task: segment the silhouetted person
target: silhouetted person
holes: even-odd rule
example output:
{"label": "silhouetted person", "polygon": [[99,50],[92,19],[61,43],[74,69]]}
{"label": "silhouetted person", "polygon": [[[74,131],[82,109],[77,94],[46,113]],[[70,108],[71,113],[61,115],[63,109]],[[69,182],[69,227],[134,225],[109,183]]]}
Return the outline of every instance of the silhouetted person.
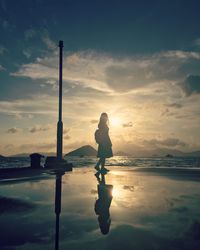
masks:
{"label": "silhouetted person", "polygon": [[107,113],[102,113],[98,124],[98,128],[95,133],[95,139],[98,144],[98,149],[97,156],[99,159],[95,167],[95,168],[98,172],[100,169],[99,165],[100,166],[101,164],[101,170],[106,171],[110,171],[104,167],[106,158],[109,158],[113,156],[112,148],[112,144],[109,135],[109,129],[108,125],[109,121]]}
{"label": "silhouetted person", "polygon": [[[105,182],[105,175],[103,174],[97,173],[95,175],[99,183],[97,187],[98,191],[98,196],[99,196],[95,203],[94,209],[96,214],[98,215],[98,220],[100,229],[103,235],[108,234],[110,228],[111,220],[109,210],[112,200],[112,192],[113,186],[111,185],[107,185]],[[100,180],[100,176],[101,174],[101,178]]]}

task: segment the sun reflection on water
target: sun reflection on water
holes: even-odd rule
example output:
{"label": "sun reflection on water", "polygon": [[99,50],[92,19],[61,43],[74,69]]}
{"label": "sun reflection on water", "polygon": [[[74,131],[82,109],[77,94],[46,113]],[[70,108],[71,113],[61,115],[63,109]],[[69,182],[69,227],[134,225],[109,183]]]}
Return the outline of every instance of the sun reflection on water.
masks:
{"label": "sun reflection on water", "polygon": [[112,192],[112,196],[115,198],[122,198],[123,196],[123,190],[118,186],[114,186]]}

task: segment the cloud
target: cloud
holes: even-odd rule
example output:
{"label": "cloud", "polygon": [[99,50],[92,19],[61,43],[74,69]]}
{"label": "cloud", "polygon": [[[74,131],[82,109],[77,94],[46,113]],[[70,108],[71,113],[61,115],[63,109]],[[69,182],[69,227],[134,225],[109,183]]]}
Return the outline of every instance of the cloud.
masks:
{"label": "cloud", "polygon": [[10,26],[9,22],[7,20],[3,20],[2,23],[3,30],[4,29],[8,29]]}
{"label": "cloud", "polygon": [[170,104],[166,104],[164,105],[168,107],[177,108],[178,109],[183,107],[183,105],[179,103],[168,103]]}
{"label": "cloud", "polygon": [[129,123],[124,123],[122,126],[125,128],[134,126],[133,125],[133,123],[131,122],[127,122]]}
{"label": "cloud", "polygon": [[168,115],[170,111],[169,110],[167,107],[161,114],[161,116],[163,116]]}
{"label": "cloud", "polygon": [[1,64],[0,67],[0,71],[2,71],[6,70]]}
{"label": "cloud", "polygon": [[56,43],[50,39],[48,32],[45,30],[41,36],[41,38],[44,43],[47,47],[47,48],[51,50],[55,50],[58,46],[56,46]]}
{"label": "cloud", "polygon": [[71,135],[70,137],[67,133],[64,137],[64,139],[68,140],[71,139]]}
{"label": "cloud", "polygon": [[28,60],[31,56],[31,51],[27,49],[24,49],[22,52],[25,56]]}
{"label": "cloud", "polygon": [[19,128],[13,127],[11,128],[9,128],[6,132],[6,133],[13,134],[17,133],[21,131]]}
{"label": "cloud", "polygon": [[41,39],[44,44],[45,44],[48,49],[53,51],[58,47],[54,41],[50,38],[48,30],[44,29],[42,29],[36,30],[31,28],[26,30],[25,29],[24,35],[25,41],[29,41],[31,39],[36,37],[36,36],[40,39]]}
{"label": "cloud", "polygon": [[[65,52],[64,56],[63,107],[63,114],[64,124],[73,129],[67,132],[63,137],[73,143],[78,137],[77,147],[80,147],[80,141],[84,141],[93,140],[90,129],[87,129],[89,125],[98,123],[97,116],[104,110],[114,117],[120,117],[124,124],[123,129],[125,140],[134,140],[134,132],[140,139],[157,138],[161,140],[153,141],[155,147],[170,147],[170,143],[177,146],[171,147],[182,147],[186,141],[190,145],[196,141],[198,145],[197,126],[199,119],[199,102],[198,95],[193,95],[189,98],[183,95],[182,88],[177,83],[186,80],[191,81],[190,75],[198,77],[198,73],[183,72],[182,66],[187,67],[189,62],[196,63],[197,54],[176,52],[167,54],[163,52],[151,55],[127,57],[129,56],[118,57],[107,54],[102,54],[91,51],[76,52],[78,53]],[[23,120],[27,118],[27,114],[35,114],[34,121],[39,117],[48,123],[57,119],[57,92],[49,91],[57,83],[58,77],[58,56],[51,51],[45,56],[23,65],[14,74],[19,77],[27,77],[33,79],[29,84],[45,84],[45,88],[39,90],[49,94],[34,93],[28,98],[5,101],[0,101],[0,112],[4,114],[2,116],[18,113],[23,114]],[[111,129],[111,135],[113,135],[113,144],[126,146],[118,136],[120,127]],[[161,139],[160,138],[161,133],[163,138],[174,137],[178,136],[180,141]],[[150,148],[150,144],[146,143],[144,147]],[[35,131],[41,129],[31,127]],[[176,116],[183,117],[181,121]],[[164,117],[159,116],[163,112]],[[130,128],[134,125],[134,131]],[[132,125],[130,121],[135,121]],[[173,128],[174,134],[171,134]],[[30,79],[26,79],[28,83]],[[139,145],[143,145],[141,141]]]}
{"label": "cloud", "polygon": [[14,145],[10,143],[11,144],[7,144],[4,146],[4,150],[5,148],[7,152],[8,150],[8,152],[14,149]]}
{"label": "cloud", "polygon": [[180,86],[182,90],[186,96],[189,96],[194,93],[200,93],[200,75],[188,75],[185,80],[185,81],[179,83]]}
{"label": "cloud", "polygon": [[30,120],[31,119],[34,117],[32,114],[28,114],[27,116]]}
{"label": "cloud", "polygon": [[67,145],[63,145],[63,149],[64,147],[63,151],[66,153],[70,152],[71,151],[81,147],[82,146],[90,144],[87,142],[89,141],[82,140],[84,141],[80,140],[76,140],[78,141],[74,141],[70,143],[67,143]]}
{"label": "cloud", "polygon": [[[57,112],[56,107],[54,110],[54,105],[51,104],[55,104],[50,97],[49,95],[47,99],[47,96],[39,95],[40,96],[35,96],[31,98],[27,99],[14,100],[8,101],[0,101],[0,113],[6,114],[8,115],[12,115],[15,117],[22,116],[22,114],[27,114],[25,115],[32,114],[41,114],[45,115],[48,114],[48,115],[52,114],[56,114]],[[40,101],[43,100],[42,102]]]}
{"label": "cloud", "polygon": [[93,124],[97,124],[98,122],[98,120],[96,119],[92,119],[90,122]]}
{"label": "cloud", "polygon": [[63,131],[63,135],[68,134],[70,130],[71,129],[64,129]]}
{"label": "cloud", "polygon": [[28,144],[22,144],[17,148],[21,151],[19,152],[25,152],[30,153],[35,152],[39,151],[37,152],[45,151],[49,152],[49,150],[52,150],[54,152],[56,147],[56,143],[54,142],[51,142],[47,143],[36,143],[30,144],[32,143]]}
{"label": "cloud", "polygon": [[198,39],[194,40],[194,45],[199,46],[200,46],[200,38],[196,38]]}
{"label": "cloud", "polygon": [[175,59],[187,59],[185,60],[192,59],[200,59],[200,54],[199,52],[189,51],[173,50],[171,51],[167,51],[160,54],[161,56]]}
{"label": "cloud", "polygon": [[[5,115],[19,116],[27,117],[27,115],[42,115],[47,117],[52,116],[57,118],[58,108],[57,110],[58,99],[57,94],[55,95],[51,94],[47,95],[37,93],[28,97],[30,98],[12,100],[6,101],[0,101],[0,113]],[[93,117],[96,109],[101,103],[98,102],[99,95],[92,92],[86,90],[82,91],[83,90],[77,87],[77,91],[75,88],[75,93],[69,93],[70,97],[63,95],[63,118],[67,116],[69,118],[74,118],[78,113],[80,117],[85,117],[85,112],[86,108],[89,117]],[[100,96],[101,100],[104,97]],[[90,101],[87,100],[90,98]],[[92,101],[92,106],[91,104]]]}
{"label": "cloud", "polygon": [[52,126],[48,124],[49,125],[36,125],[30,128],[29,131],[30,133],[34,133],[39,132],[50,130],[52,127]]}
{"label": "cloud", "polygon": [[64,137],[63,138],[67,140],[68,140],[72,137],[69,135],[70,129],[64,129],[63,132]]}
{"label": "cloud", "polygon": [[[103,70],[100,68],[104,67],[105,61],[97,58],[89,54],[85,53],[74,54],[66,56],[64,59],[65,62],[63,72],[63,77],[64,81],[69,83],[71,85],[87,87],[98,90],[104,91],[109,91],[108,85],[103,81]],[[37,58],[34,63],[26,64],[22,65],[20,69],[16,72],[10,74],[14,76],[28,77],[32,79],[46,79],[46,81],[51,80],[57,80],[58,76],[58,70],[57,68],[58,64],[58,60],[57,56],[53,55],[53,56],[41,58]],[[78,57],[77,61],[73,58]]]}
{"label": "cloud", "polygon": [[35,30],[31,28],[32,29],[28,29],[24,31],[24,36],[26,41],[27,41],[34,37],[34,35],[35,37],[37,33],[36,30]]}
{"label": "cloud", "polygon": [[0,45],[0,55],[2,55],[6,52],[8,51],[4,46]]}
{"label": "cloud", "polygon": [[7,5],[5,0],[1,0],[0,3],[0,5],[3,11],[6,12],[7,12]]}
{"label": "cloud", "polygon": [[185,147],[187,144],[181,140],[177,138],[167,138],[162,140],[154,139],[148,140],[144,140],[144,143],[152,146],[160,146],[173,147],[180,146]]}
{"label": "cloud", "polygon": [[[184,74],[180,70],[181,67],[191,61],[195,61],[200,59],[200,53],[191,51],[168,51],[145,56],[125,57],[116,57],[106,54],[102,54],[91,51],[82,51],[75,53],[67,53],[64,57],[63,79],[70,85],[80,86],[94,89],[109,93],[126,93],[149,86],[153,84],[164,83],[175,83],[180,81],[184,78]],[[11,74],[12,76],[28,77],[32,79],[44,79],[47,81],[57,80],[58,76],[58,55],[54,53],[50,54],[52,55],[41,58],[37,58],[35,62],[21,65],[18,71]],[[42,39],[49,49],[55,49],[56,47],[55,43],[49,38],[48,33],[44,33]]]}
{"label": "cloud", "polygon": [[45,61],[43,61],[39,58],[38,57],[36,63],[25,64],[21,66],[20,70],[19,71],[15,73],[11,73],[11,75],[15,76],[19,76],[26,77],[33,79],[50,79],[49,75],[52,78],[57,78],[57,70],[50,65],[45,65]]}

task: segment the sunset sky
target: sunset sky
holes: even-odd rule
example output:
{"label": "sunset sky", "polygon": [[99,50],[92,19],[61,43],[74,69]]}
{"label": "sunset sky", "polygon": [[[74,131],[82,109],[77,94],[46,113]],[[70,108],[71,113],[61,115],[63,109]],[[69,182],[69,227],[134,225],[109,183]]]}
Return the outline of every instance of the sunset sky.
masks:
{"label": "sunset sky", "polygon": [[42,0],[0,0],[0,140],[0,154],[8,155],[26,152],[54,152],[56,143],[56,128],[58,107],[58,40],[64,40],[63,105],[64,139],[64,153],[88,143],[96,147],[94,140],[94,133],[101,112],[107,112],[110,118],[110,134],[113,144],[114,151],[122,150],[130,153],[163,148],[177,149],[188,152],[200,149],[200,1],[187,0],[158,1],[98,0],[68,0],[64,1]]}

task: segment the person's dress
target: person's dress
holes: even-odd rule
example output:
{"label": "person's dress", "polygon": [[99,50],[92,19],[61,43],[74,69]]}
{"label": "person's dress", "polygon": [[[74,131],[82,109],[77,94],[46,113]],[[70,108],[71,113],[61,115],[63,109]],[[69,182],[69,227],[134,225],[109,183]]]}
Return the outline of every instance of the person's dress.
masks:
{"label": "person's dress", "polygon": [[101,130],[102,138],[102,143],[99,144],[98,148],[97,157],[102,158],[109,158],[113,156],[112,148],[112,144],[108,133],[109,132],[109,128],[106,126],[104,127],[100,127],[99,129]]}

